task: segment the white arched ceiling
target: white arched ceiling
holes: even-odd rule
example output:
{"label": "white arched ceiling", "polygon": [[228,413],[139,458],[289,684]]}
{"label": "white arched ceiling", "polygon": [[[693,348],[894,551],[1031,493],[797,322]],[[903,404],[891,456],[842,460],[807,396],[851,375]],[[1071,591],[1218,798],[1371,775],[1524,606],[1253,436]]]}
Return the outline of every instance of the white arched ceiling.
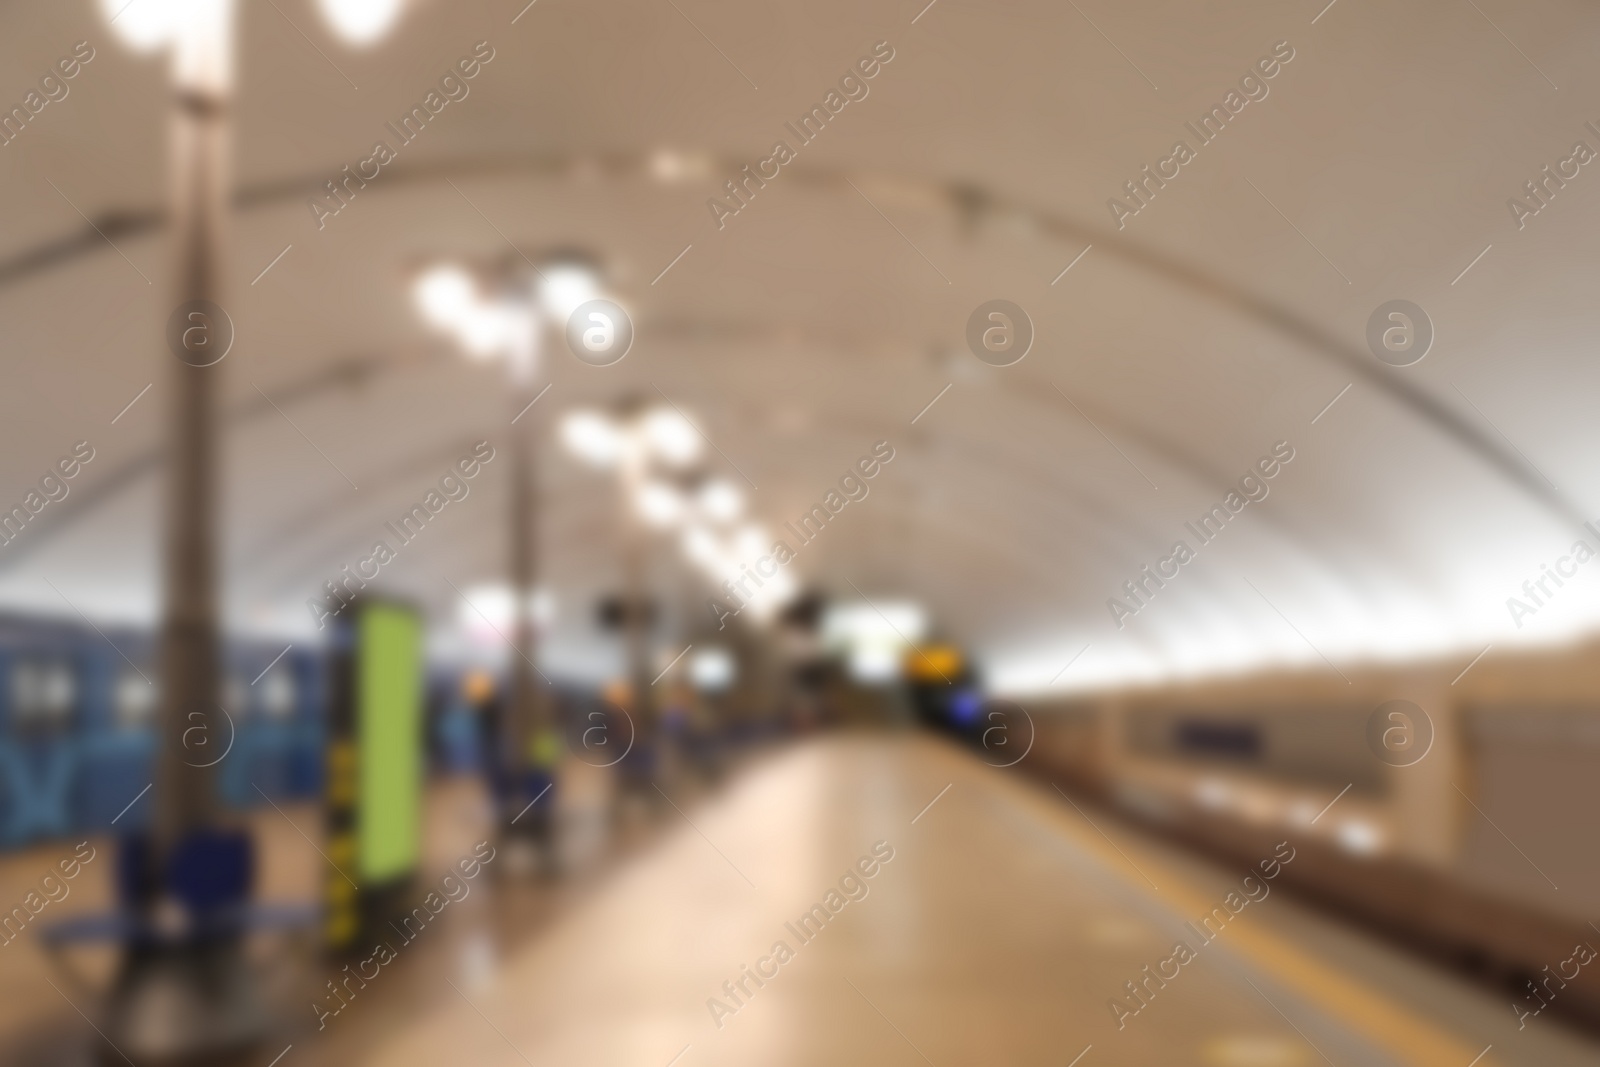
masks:
{"label": "white arched ceiling", "polygon": [[[1140,4],[817,3],[802,9],[707,0],[594,5],[493,3],[411,3],[394,37],[360,53],[339,45],[304,0],[242,5],[228,304],[240,339],[224,365],[226,586],[233,620],[277,633],[308,634],[305,599],[435,480],[454,451],[482,436],[503,443],[510,405],[494,369],[468,365],[422,331],[406,294],[407,272],[423,259],[580,245],[600,255],[639,329],[629,358],[604,371],[549,353],[540,439],[566,407],[659,388],[687,410],[757,486],[751,505],[773,527],[798,516],[876,439],[891,440],[898,458],[795,565],[811,582],[917,599],[1009,689],[1040,688],[1089,645],[1058,686],[1295,662],[1335,662],[1565,639],[1600,620],[1587,572],[1517,627],[1504,602],[1579,537],[1600,496],[1591,466],[1595,268],[1584,235],[1600,218],[1588,167],[1519,231],[1504,202],[1587,132],[1599,14],[1586,5],[1300,3]],[[0,487],[16,498],[76,439],[98,450],[72,494],[0,552],[0,601],[136,619],[154,615],[165,384],[164,70],[118,46],[89,2],[1,10],[0,66],[17,74],[14,96],[79,38],[98,49],[65,98],[0,154],[0,317],[6,336]],[[540,470],[547,503],[540,557],[570,623],[614,580],[610,485],[549,448]],[[505,463],[498,464],[385,574],[450,624],[455,591],[501,574]],[[304,203],[480,39],[496,58],[403,155],[320,232]],[[870,89],[720,232],[704,204],[735,168],[767,156],[772,141],[878,39],[896,50]],[[1121,630],[1105,603],[1280,439],[1298,454],[1256,503]],[[1119,232],[1104,204],[1281,39],[1297,53],[1256,101]],[[1390,369],[1365,352],[1366,317],[1394,297],[1421,303],[1438,328],[1434,350],[1417,366]],[[1038,330],[1033,352],[1013,368],[983,366],[964,347],[966,316],[994,296],[1023,305]]]}

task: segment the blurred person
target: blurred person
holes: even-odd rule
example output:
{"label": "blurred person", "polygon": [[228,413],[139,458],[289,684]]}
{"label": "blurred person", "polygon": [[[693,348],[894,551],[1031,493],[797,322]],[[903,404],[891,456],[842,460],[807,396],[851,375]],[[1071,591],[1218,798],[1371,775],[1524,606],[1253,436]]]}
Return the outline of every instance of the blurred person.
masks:
{"label": "blurred person", "polygon": [[[613,679],[603,690],[604,700],[622,714],[631,742],[615,764],[618,789],[618,806],[615,813],[622,816],[628,810],[642,809],[653,813],[661,805],[661,794],[653,782],[659,770],[658,750],[647,732],[634,697],[632,685],[626,679]],[[614,723],[609,735],[616,737],[619,733]]]}
{"label": "blurred person", "polygon": [[559,873],[558,824],[556,813],[559,793],[558,781],[564,746],[559,728],[548,718],[534,727],[528,738],[524,764],[517,773],[518,814],[512,817],[518,838],[532,844],[539,870],[549,877]]}
{"label": "blurred person", "polygon": [[713,783],[721,779],[724,770],[722,758],[720,730],[721,720],[714,705],[719,698],[688,688],[685,692],[688,710],[685,735],[686,751],[690,765],[703,780]]}

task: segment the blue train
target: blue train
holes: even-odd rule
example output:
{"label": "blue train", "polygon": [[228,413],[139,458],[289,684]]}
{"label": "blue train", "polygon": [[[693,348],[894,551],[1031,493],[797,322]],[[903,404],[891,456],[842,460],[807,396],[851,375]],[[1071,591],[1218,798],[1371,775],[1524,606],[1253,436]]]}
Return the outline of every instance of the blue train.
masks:
{"label": "blue train", "polygon": [[[0,849],[12,849],[36,840],[117,828],[131,830],[147,824],[152,811],[149,794],[140,795],[154,780],[157,740],[154,723],[159,693],[153,633],[114,626],[101,632],[72,622],[0,614]],[[234,732],[230,749],[224,736],[214,740],[218,755],[228,750],[215,769],[221,802],[239,809],[264,802],[256,787],[276,798],[314,797],[321,789],[324,715],[326,700],[324,655],[321,650],[233,640],[225,646],[225,683],[222,703]]]}

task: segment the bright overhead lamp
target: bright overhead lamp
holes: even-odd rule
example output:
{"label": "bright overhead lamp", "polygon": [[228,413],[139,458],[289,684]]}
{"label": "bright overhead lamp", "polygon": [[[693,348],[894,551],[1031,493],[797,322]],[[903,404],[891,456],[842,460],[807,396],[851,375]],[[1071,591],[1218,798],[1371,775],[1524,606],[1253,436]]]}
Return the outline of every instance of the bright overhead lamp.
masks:
{"label": "bright overhead lamp", "polygon": [[170,42],[175,28],[194,0],[100,0],[100,8],[119,38],[127,45],[137,51],[146,52],[152,51]]}
{"label": "bright overhead lamp", "polygon": [[779,570],[767,583],[767,588],[770,595],[776,602],[781,603],[786,602],[799,593],[800,589],[799,582],[788,571]]}
{"label": "bright overhead lamp", "polygon": [[100,8],[118,37],[133,50],[146,53],[170,48],[173,78],[183,89],[214,94],[225,93],[232,85],[232,44],[233,0],[100,0]]}
{"label": "bright overhead lamp", "polygon": [[318,5],[336,35],[347,44],[360,47],[374,43],[386,34],[396,21],[404,4],[404,0],[320,0]]}
{"label": "bright overhead lamp", "polygon": [[453,264],[443,264],[431,268],[419,277],[414,287],[414,295],[424,316],[430,324],[441,330],[456,331],[461,330],[478,303],[478,291],[472,276],[461,267]]}
{"label": "bright overhead lamp", "polygon": [[674,409],[658,408],[645,416],[642,426],[644,438],[651,449],[663,460],[672,465],[682,466],[693,462],[701,453],[701,438],[699,433],[687,419]]}
{"label": "bright overhead lamp", "polygon": [[910,601],[892,601],[884,599],[871,604],[837,604],[830,607],[823,619],[823,634],[826,642],[847,647],[867,643],[886,643],[900,648],[923,637],[927,626],[927,615],[920,605]]}
{"label": "bright overhead lamp", "polygon": [[580,409],[569,412],[561,422],[560,435],[564,445],[575,455],[594,466],[608,467],[618,462],[623,448],[621,435],[609,419],[595,411]]}
{"label": "bright overhead lamp", "polygon": [[712,692],[722,691],[732,684],[737,673],[735,660],[729,651],[720,647],[709,647],[695,652],[689,662],[689,674],[692,684],[699,689]]}
{"label": "bright overhead lamp", "polygon": [[[511,586],[503,583],[486,583],[469,586],[458,605],[457,626],[474,639],[491,642],[510,629],[515,623],[517,599]],[[557,607],[554,594],[546,588],[539,588],[529,595],[527,601],[528,612],[535,624],[542,629],[547,629],[554,620]]]}
{"label": "bright overhead lamp", "polygon": [[678,491],[663,482],[652,480],[640,485],[635,498],[635,505],[642,518],[651,525],[660,528],[669,528],[682,520],[685,510],[683,498]]}
{"label": "bright overhead lamp", "polygon": [[731,522],[739,518],[743,510],[744,504],[743,494],[733,485],[727,481],[719,478],[708,482],[700,490],[697,497],[698,508],[708,517],[718,522]]}
{"label": "bright overhead lamp", "polygon": [[740,529],[735,536],[734,547],[737,554],[747,560],[753,560],[762,555],[772,543],[765,528],[754,524],[748,524]]}
{"label": "bright overhead lamp", "polygon": [[452,334],[472,359],[485,360],[511,349],[521,324],[517,310],[504,303],[483,300],[478,281],[465,269],[456,264],[446,263],[429,268],[417,280],[412,291],[424,318],[437,329]]}
{"label": "bright overhead lamp", "polygon": [[745,606],[749,608],[757,621],[764,623],[771,620],[782,606],[794,598],[799,592],[799,585],[796,579],[785,570],[780,569],[747,599]]}
{"label": "bright overhead lamp", "polygon": [[517,315],[510,309],[501,305],[485,305],[473,309],[461,324],[458,332],[459,340],[469,356],[478,360],[487,360],[510,347],[518,326]]}
{"label": "bright overhead lamp", "polygon": [[682,540],[682,550],[694,562],[707,569],[715,569],[721,566],[723,558],[723,550],[715,535],[703,525],[695,524],[686,528]]}
{"label": "bright overhead lamp", "polygon": [[564,263],[545,268],[540,284],[539,297],[542,308],[563,325],[580,306],[600,296],[599,284],[594,272],[576,264]]}

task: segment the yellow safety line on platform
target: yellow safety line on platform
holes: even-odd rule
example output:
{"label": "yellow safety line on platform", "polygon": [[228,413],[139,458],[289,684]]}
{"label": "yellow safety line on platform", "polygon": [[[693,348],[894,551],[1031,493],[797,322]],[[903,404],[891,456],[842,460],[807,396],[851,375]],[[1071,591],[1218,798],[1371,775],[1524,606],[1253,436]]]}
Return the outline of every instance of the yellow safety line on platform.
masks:
{"label": "yellow safety line on platform", "polygon": [[[1481,1048],[1470,1047],[1433,1024],[1399,1008],[1338,969],[1323,963],[1257,924],[1229,924],[1225,943],[1240,955],[1354,1031],[1406,1063],[1423,1067],[1463,1067],[1480,1054]],[[1216,902],[1194,887],[1181,875],[1124,835],[1117,845],[1097,835],[1069,808],[1019,782],[996,776],[1006,789],[1066,832],[1076,846],[1116,872],[1126,872],[1128,885],[1193,921],[1208,913]],[[1496,1060],[1490,1055],[1478,1061],[1475,1067],[1494,1067]],[[1119,848],[1137,853],[1136,859],[1119,854]],[[1160,889],[1147,886],[1152,877]]]}

